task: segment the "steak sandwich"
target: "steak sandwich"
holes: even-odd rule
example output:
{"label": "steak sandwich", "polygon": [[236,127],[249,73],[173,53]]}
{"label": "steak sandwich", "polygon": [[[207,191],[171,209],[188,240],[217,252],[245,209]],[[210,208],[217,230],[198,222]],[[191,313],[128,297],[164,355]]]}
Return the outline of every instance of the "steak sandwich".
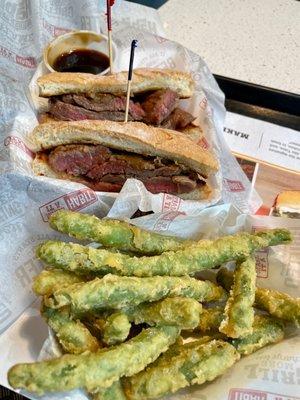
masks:
{"label": "steak sandwich", "polygon": [[182,198],[195,200],[206,199],[212,195],[206,179],[218,170],[218,164],[212,153],[196,145],[183,134],[168,129],[153,127],[140,122],[131,122],[127,123],[103,120],[67,121],[43,123],[37,126],[30,135],[29,139],[36,154],[33,164],[34,174],[57,178],[70,180],[82,183],[96,191],[119,192],[127,178],[136,178],[143,182],[146,188],[153,193],[168,193],[177,195]]}
{"label": "steak sandwich", "polygon": [[[62,73],[56,72],[40,77],[37,82],[39,87],[39,96],[49,98],[47,114],[42,116],[41,122],[51,119],[68,121],[89,120],[99,120],[124,121],[126,103],[127,77],[128,71],[109,75],[100,76],[83,73]],[[129,106],[129,121],[141,121],[147,124],[181,131],[193,127],[192,122],[196,117],[179,107],[179,99],[185,99],[191,97],[194,92],[194,83],[189,73],[165,69],[148,69],[137,69],[133,71],[131,90],[132,97]]]}

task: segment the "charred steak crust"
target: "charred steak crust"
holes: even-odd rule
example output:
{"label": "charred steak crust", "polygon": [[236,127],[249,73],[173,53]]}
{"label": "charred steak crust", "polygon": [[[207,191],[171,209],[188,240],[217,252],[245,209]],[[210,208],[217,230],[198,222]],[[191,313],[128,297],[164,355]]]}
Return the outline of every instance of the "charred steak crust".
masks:
{"label": "charred steak crust", "polygon": [[127,178],[136,178],[142,181],[150,192],[155,193],[161,192],[175,194],[188,193],[205,183],[200,180],[195,172],[188,170],[183,166],[179,165],[167,160],[127,153],[124,154],[101,145],[78,144],[58,146],[48,154],[48,162],[50,166],[55,172],[67,174],[72,178],[81,181],[93,189],[99,191],[109,191],[116,192],[120,191]]}
{"label": "charred steak crust", "polygon": [[[50,104],[49,112],[53,118],[60,120],[72,121],[88,119],[94,119],[120,121],[124,121],[126,102],[125,96],[117,96],[110,94],[96,94],[91,97],[84,94],[66,94],[59,96],[55,96],[50,99]],[[176,93],[168,89],[158,90],[142,97],[142,105],[136,100],[130,100],[129,107],[129,120],[142,121],[154,125],[160,125],[168,129],[178,130],[183,129],[194,120],[194,117],[189,113],[176,107],[178,101],[178,97]]]}
{"label": "charred steak crust", "polygon": [[169,89],[162,89],[154,92],[146,97],[146,98],[141,104],[146,114],[144,118],[145,122],[151,124],[156,125],[160,125],[162,121],[166,119],[172,112],[176,106],[179,99],[177,93]]}
{"label": "charred steak crust", "polygon": [[195,120],[195,118],[191,114],[186,111],[179,108],[175,108],[173,112],[162,122],[161,126],[168,129],[176,130],[180,130],[186,128],[189,124]]}
{"label": "charred steak crust", "polygon": [[[72,104],[63,102],[57,99],[51,99],[50,104],[49,113],[55,118],[60,120],[71,121],[86,120],[84,119],[95,120],[111,120],[120,122],[124,120],[124,112],[120,111],[103,111],[99,112],[88,110],[82,107]],[[129,121],[133,118],[129,116]]]}
{"label": "charred steak crust", "polygon": [[[119,97],[108,94],[103,94],[94,98],[87,97],[86,95],[80,94],[66,94],[68,95],[57,96],[50,99],[50,108],[49,112],[55,117],[64,120],[100,119],[105,119],[117,121],[123,121],[124,119],[126,104],[126,97]],[[131,99],[129,106],[129,113],[130,120],[141,121],[145,115],[145,113],[139,103],[134,103]]]}

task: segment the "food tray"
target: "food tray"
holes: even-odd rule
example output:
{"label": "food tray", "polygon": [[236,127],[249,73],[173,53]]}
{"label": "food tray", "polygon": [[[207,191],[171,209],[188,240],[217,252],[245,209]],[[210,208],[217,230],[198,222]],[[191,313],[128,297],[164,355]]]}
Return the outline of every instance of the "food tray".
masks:
{"label": "food tray", "polygon": [[300,131],[300,95],[295,94],[274,89],[218,75],[214,75],[221,89],[224,93],[226,98],[225,103],[226,109],[231,112],[258,119],[289,128]]}

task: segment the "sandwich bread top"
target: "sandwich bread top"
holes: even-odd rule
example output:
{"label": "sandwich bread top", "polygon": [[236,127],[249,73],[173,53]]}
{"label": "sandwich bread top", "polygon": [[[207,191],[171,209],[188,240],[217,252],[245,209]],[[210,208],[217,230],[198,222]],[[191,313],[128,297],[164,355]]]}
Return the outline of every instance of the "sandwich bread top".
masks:
{"label": "sandwich bread top", "polygon": [[[116,95],[122,95],[126,94],[127,88],[127,82],[128,72],[125,71],[110,75],[96,75],[84,73],[66,73],[54,72],[40,77],[37,81],[39,88],[39,95],[42,97],[47,97],[65,94],[76,93],[76,94],[83,93],[92,95],[99,93],[108,93]],[[194,92],[194,82],[190,73],[167,69],[156,69],[142,68],[133,70],[131,89],[132,95],[140,93],[162,89],[170,89],[176,92],[180,98],[188,98],[192,96]]]}
{"label": "sandwich bread top", "polygon": [[151,127],[143,123],[135,122],[130,122],[126,123],[102,120],[82,120],[84,121],[59,122],[45,123],[38,125],[28,137],[32,150],[36,152],[67,144],[101,144],[105,146],[118,149],[145,155],[163,157],[185,165],[200,174],[206,176],[210,175],[218,170],[218,162],[210,151],[204,149],[186,137],[181,133],[167,129]]}

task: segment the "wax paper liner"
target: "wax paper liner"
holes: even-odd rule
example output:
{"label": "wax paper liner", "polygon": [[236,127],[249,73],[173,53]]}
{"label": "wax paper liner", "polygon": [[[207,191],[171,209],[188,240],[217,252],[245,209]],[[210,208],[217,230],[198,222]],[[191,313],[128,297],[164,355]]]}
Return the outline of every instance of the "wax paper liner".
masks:
{"label": "wax paper liner", "polygon": [[[208,181],[213,191],[211,199],[207,201],[182,201],[178,199],[180,211],[195,214],[202,209],[218,202],[233,202],[242,212],[253,213],[260,207],[261,201],[235,159],[231,154],[224,140],[222,131],[225,112],[224,104],[224,97],[211,73],[201,57],[178,44],[151,33],[149,29],[158,34],[162,34],[161,24],[157,22],[154,29],[154,11],[142,8],[143,12],[138,15],[135,8],[131,11],[129,19],[124,17],[128,11],[128,4],[120,2],[118,8],[114,9],[116,22],[113,37],[118,49],[118,56],[114,66],[116,71],[128,69],[130,43],[132,38],[138,38],[139,44],[135,56],[135,67],[153,67],[177,69],[191,72],[196,84],[195,95],[190,99],[181,101],[181,106],[189,111],[196,117],[196,121],[203,130],[203,136],[198,138],[197,145],[210,149],[216,154],[221,166],[220,171]],[[32,9],[33,13],[26,30],[35,30],[32,25],[34,13],[38,11],[41,15],[34,15],[42,24],[36,32],[41,41],[37,41],[34,36],[35,47],[28,46],[28,52],[33,53],[32,64],[21,65],[16,62],[20,57],[13,61],[8,55],[0,65],[4,73],[0,78],[0,83],[3,89],[0,94],[3,129],[1,133],[3,140],[0,149],[0,172],[5,173],[16,171],[28,176],[32,176],[31,163],[34,155],[30,150],[30,145],[25,138],[37,123],[36,116],[37,110],[46,100],[37,100],[36,78],[46,71],[40,61],[41,47],[45,42],[45,38],[49,39],[49,31],[55,35],[63,33],[62,29],[49,29],[50,19],[52,27],[62,23],[66,9],[51,7],[51,17],[46,21],[46,15],[50,11],[36,5]],[[164,194],[154,196],[145,190],[143,195],[148,197],[148,203],[160,203],[159,210],[164,209]],[[84,22],[83,7],[75,8],[70,6],[74,22],[73,28],[78,28],[78,16]],[[84,11],[90,15],[95,13],[95,3],[87,2]],[[99,24],[92,25],[95,30],[104,29],[103,14],[100,10],[99,17]],[[72,187],[68,181],[57,181],[48,179],[49,183],[67,187]],[[33,72],[33,66],[38,66],[28,90],[29,68]],[[71,22],[70,16],[63,29],[70,30]],[[143,18],[148,17],[148,10],[150,24],[146,23]],[[17,44],[12,43],[15,52]]]}
{"label": "wax paper liner", "polygon": [[[81,192],[74,190],[69,193],[65,191],[66,187],[50,186],[48,180],[43,181],[15,174],[0,177],[0,188],[6,187],[8,195],[2,194],[8,205],[12,205],[10,219],[6,221],[5,238],[2,242],[0,257],[1,269],[0,318],[2,334],[0,338],[0,350],[3,361],[0,366],[0,384],[7,386],[6,376],[8,368],[18,362],[28,362],[58,354],[56,349],[53,354],[53,339],[43,344],[48,335],[47,325],[39,315],[39,302],[31,291],[32,277],[38,273],[42,267],[34,255],[35,246],[45,239],[56,239],[71,240],[67,237],[51,230],[48,225],[48,213],[67,204],[79,207],[81,211],[102,216],[106,215],[114,200],[108,196],[104,202],[102,195],[96,198],[83,187]],[[245,230],[249,232],[264,228],[288,227],[294,235],[294,242],[287,246],[277,246],[256,254],[258,263],[257,272],[257,285],[264,287],[270,287],[288,293],[293,296],[299,296],[300,272],[299,250],[300,246],[300,221],[295,219],[243,215],[232,205],[224,204],[199,211],[198,215],[186,215],[172,211],[156,213],[131,220],[136,225],[165,234],[176,234],[182,237],[195,239],[212,238]],[[241,361],[222,377],[210,384],[195,387],[174,395],[172,399],[208,399],[224,400],[248,399],[258,390],[257,399],[275,399],[273,393],[284,399],[293,398],[299,381],[298,373],[300,356],[299,341],[296,329],[291,329],[287,339],[282,343],[263,349]],[[42,399],[62,399],[79,400],[86,398],[84,392],[79,390],[66,394],[43,395]],[[109,212],[110,216],[120,216],[120,209],[116,201]],[[129,219],[127,209],[123,217]],[[50,197],[55,201],[45,204]],[[31,398],[38,398],[25,393]]]}

